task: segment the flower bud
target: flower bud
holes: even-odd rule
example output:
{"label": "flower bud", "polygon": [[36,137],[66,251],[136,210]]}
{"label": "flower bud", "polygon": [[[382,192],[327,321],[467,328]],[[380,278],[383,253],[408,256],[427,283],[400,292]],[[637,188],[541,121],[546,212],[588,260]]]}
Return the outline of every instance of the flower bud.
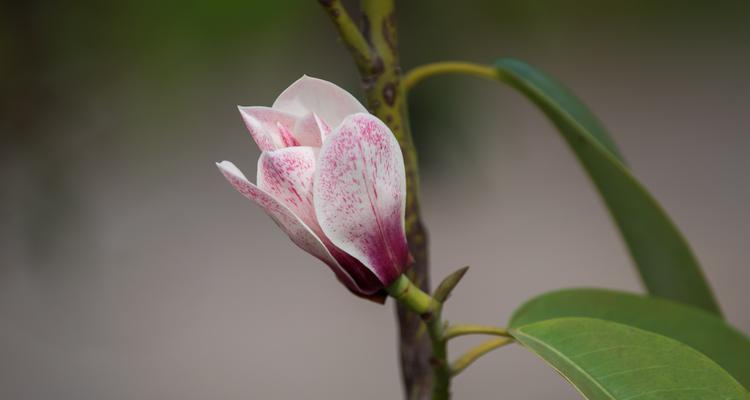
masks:
{"label": "flower bud", "polygon": [[412,262],[406,240],[404,224],[406,189],[403,157],[397,141],[388,127],[364,108],[352,95],[332,83],[319,79],[303,76],[280,95],[271,107],[240,107],[240,112],[249,131],[262,152],[258,161],[257,182],[253,185],[232,162],[225,161],[216,164],[230,183],[241,193],[258,204],[298,246],[327,264],[341,282],[356,295],[380,302],[384,301],[384,288],[394,282]]}

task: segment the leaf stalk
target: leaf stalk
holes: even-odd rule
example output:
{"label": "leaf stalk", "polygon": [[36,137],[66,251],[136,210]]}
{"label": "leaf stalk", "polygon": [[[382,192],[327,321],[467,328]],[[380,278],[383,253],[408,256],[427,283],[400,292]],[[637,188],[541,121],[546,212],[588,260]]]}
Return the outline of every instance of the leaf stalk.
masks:
{"label": "leaf stalk", "polygon": [[437,62],[424,65],[415,68],[406,73],[403,80],[404,89],[408,91],[426,79],[437,75],[452,74],[472,75],[473,76],[495,80],[499,78],[499,73],[497,69],[491,66],[484,65],[460,61],[446,61],[442,62]]}
{"label": "leaf stalk", "polygon": [[460,336],[476,334],[481,334],[506,337],[511,337],[510,333],[504,328],[484,325],[462,324],[452,325],[447,328],[444,333],[444,338],[447,340]]}
{"label": "leaf stalk", "polygon": [[450,371],[451,376],[456,376],[479,358],[493,350],[504,346],[513,342],[513,338],[507,337],[501,337],[488,340],[471,349],[452,363],[451,362]]}

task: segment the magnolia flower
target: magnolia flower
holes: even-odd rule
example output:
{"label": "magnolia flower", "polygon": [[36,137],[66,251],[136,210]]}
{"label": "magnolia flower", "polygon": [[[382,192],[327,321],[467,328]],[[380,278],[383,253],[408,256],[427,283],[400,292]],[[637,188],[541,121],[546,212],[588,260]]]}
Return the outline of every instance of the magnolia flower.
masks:
{"label": "magnolia flower", "polygon": [[327,81],[303,76],[279,95],[272,107],[238,107],[251,136],[262,152],[258,161],[256,184],[251,183],[236,166],[226,160],[217,164],[224,176],[240,193],[257,203],[298,246],[327,264],[343,284],[356,295],[378,301],[384,301],[384,287],[395,281],[412,261],[405,236],[404,221],[406,189],[403,157],[398,144],[388,127],[370,113],[348,92]]}

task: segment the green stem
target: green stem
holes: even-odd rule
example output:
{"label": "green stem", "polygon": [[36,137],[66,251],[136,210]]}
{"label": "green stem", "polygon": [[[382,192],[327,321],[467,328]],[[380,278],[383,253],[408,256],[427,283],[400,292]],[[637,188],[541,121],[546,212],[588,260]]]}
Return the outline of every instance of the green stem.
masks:
{"label": "green stem", "polygon": [[403,305],[413,312],[419,315],[427,327],[427,331],[432,345],[432,355],[431,362],[433,369],[433,377],[432,400],[450,400],[450,386],[451,370],[447,360],[447,342],[444,331],[444,326],[441,316],[442,304],[413,284],[409,278],[404,274],[386,289],[388,293]]}
{"label": "green stem", "polygon": [[389,295],[407,307],[413,312],[421,316],[423,320],[433,319],[435,311],[440,309],[441,304],[436,301],[428,294],[423,291],[413,284],[411,280],[403,273],[396,281],[386,288]]}
{"label": "green stem", "polygon": [[433,366],[433,389],[432,400],[446,400],[450,399],[450,386],[451,374],[450,367],[447,360],[447,341],[444,337],[443,330],[444,325],[441,316],[441,310],[439,307],[434,314],[432,319],[426,322],[432,343],[432,357],[431,361]]}
{"label": "green stem", "polygon": [[507,329],[499,327],[479,325],[462,324],[464,325],[450,325],[444,332],[444,339],[449,340],[459,336],[475,334],[482,334],[507,337],[511,337]]}
{"label": "green stem", "polygon": [[509,337],[502,337],[498,338],[494,338],[484,342],[471,349],[453,362],[450,366],[450,372],[451,376],[456,376],[479,358],[484,355],[495,349],[506,345],[513,342],[513,339]]}
{"label": "green stem", "polygon": [[342,40],[353,56],[358,66],[362,68],[372,64],[373,53],[367,41],[357,25],[352,19],[342,4],[340,0],[318,0],[338,30]]}
{"label": "green stem", "polygon": [[447,62],[440,62],[432,63],[417,67],[408,72],[403,79],[403,83],[405,90],[409,90],[424,80],[435,75],[450,74],[456,74],[471,75],[495,80],[498,76],[498,72],[496,68],[489,66],[465,62],[445,61]]}

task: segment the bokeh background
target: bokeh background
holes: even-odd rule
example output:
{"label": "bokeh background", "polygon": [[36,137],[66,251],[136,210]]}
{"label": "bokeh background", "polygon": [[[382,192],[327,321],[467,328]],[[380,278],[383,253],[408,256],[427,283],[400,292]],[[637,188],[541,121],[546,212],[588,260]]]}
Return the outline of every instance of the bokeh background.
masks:
{"label": "bokeh background", "polygon": [[[328,79],[360,95],[355,68],[315,0],[5,1],[0,17],[0,398],[17,400],[170,399],[379,399],[400,397],[393,310],[355,299],[337,284],[325,267],[294,247],[263,212],[233,191],[213,166],[214,161],[233,160],[252,177],[257,154],[234,105],[270,105],[277,94],[302,73]],[[486,63],[504,55],[524,59],[568,83],[606,123],[636,173],[666,208],[694,247],[731,323],[749,332],[750,164],[750,1],[448,1],[403,0],[399,2],[400,41],[404,68],[435,60],[460,59]],[[465,264],[473,267],[446,308],[448,320],[504,325],[514,308],[531,296],[555,288],[590,286],[642,291],[633,267],[605,209],[569,150],[538,111],[511,89],[471,78],[447,77],[427,82],[412,92],[410,102],[423,168],[424,215],[432,237],[433,277],[440,277]],[[576,392],[532,354],[514,345],[487,356],[455,380],[456,399],[578,399]],[[452,346],[454,356],[473,342],[467,338]]]}

